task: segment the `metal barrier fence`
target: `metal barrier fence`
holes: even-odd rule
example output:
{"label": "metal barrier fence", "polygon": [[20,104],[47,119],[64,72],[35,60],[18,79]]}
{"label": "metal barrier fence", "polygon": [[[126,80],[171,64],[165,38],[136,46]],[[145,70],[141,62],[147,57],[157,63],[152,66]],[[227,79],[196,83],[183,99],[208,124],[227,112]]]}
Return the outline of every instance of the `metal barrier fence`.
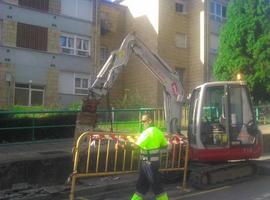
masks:
{"label": "metal barrier fence", "polygon": [[[125,174],[137,172],[140,166],[139,149],[132,145],[137,137],[135,134],[122,134],[91,132],[85,132],[79,137],[73,150],[74,155],[73,160],[74,161],[73,172],[70,177],[71,183],[70,200],[74,200],[76,184],[77,179],[91,177]],[[172,147],[170,150],[165,149],[160,152],[160,171],[164,172],[177,171],[183,171],[183,177],[182,184],[184,189],[186,187],[187,171],[188,165],[189,149],[188,142],[182,136],[174,134],[176,135],[166,135],[167,138]]]}
{"label": "metal barrier fence", "polygon": [[[46,111],[0,111],[0,145],[19,143],[26,142],[48,141],[52,140],[65,138],[69,137],[73,137],[76,117],[78,111],[74,110],[48,110]],[[69,130],[69,135],[64,135],[60,136],[54,133],[61,132],[58,130],[62,130],[62,132]]]}
{"label": "metal barrier fence", "polygon": [[[77,110],[50,110],[46,111],[0,111],[0,145],[6,145],[27,142],[33,143],[41,141],[44,142],[49,142],[52,140],[67,138],[73,138],[76,120],[76,116],[79,111]],[[140,122],[141,116],[144,112],[150,112],[153,116],[155,125],[165,131],[164,114],[163,109],[157,108],[142,108],[140,109],[112,109],[111,111],[105,110],[97,110],[98,121],[97,128],[104,131],[133,132],[141,132],[142,126]]]}
{"label": "metal barrier fence", "polygon": [[98,122],[97,127],[105,131],[115,131],[136,132],[141,132],[142,128],[142,124],[140,123],[141,115],[146,112],[150,113],[153,115],[153,119],[156,126],[162,129],[164,129],[165,128],[164,115],[163,109],[157,108],[142,108],[138,109],[111,109],[110,111],[106,110],[101,110],[97,112],[98,116]]}

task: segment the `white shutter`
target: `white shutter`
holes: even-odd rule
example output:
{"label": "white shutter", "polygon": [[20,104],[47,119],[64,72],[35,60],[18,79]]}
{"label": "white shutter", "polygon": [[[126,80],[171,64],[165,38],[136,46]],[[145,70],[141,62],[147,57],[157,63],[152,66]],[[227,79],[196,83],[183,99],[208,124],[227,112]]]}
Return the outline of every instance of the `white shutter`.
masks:
{"label": "white shutter", "polygon": [[74,73],[66,72],[60,72],[59,79],[59,93],[69,94],[73,94],[74,92]]}
{"label": "white shutter", "polygon": [[69,16],[76,17],[76,0],[61,0],[61,14]]}
{"label": "white shutter", "polygon": [[92,7],[93,5],[92,1],[88,0],[78,0],[78,5],[77,16],[78,18],[83,19],[88,21],[92,21],[93,9]]}

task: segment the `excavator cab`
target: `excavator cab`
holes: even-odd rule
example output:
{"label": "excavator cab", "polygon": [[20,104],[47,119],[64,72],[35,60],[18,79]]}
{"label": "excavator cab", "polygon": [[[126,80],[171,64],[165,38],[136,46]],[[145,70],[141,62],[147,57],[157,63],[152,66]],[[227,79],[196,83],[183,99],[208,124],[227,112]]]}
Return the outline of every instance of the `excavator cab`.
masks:
{"label": "excavator cab", "polygon": [[203,161],[223,161],[256,158],[260,156],[262,151],[261,134],[257,127],[253,112],[249,93],[245,83],[240,81],[238,82],[214,82],[206,83],[195,88],[190,99],[190,108],[188,130],[188,135],[190,143],[190,151],[191,159]]}

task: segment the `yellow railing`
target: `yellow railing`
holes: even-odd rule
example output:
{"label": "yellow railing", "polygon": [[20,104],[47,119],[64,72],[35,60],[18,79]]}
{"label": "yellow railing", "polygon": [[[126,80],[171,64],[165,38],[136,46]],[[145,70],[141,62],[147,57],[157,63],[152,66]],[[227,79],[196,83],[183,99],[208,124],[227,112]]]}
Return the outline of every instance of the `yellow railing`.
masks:
{"label": "yellow railing", "polygon": [[[84,132],[77,140],[76,145],[73,150],[73,162],[74,160],[73,172],[70,177],[71,179],[71,185],[70,200],[74,200],[75,189],[76,185],[76,180],[80,178],[111,175],[124,174],[135,172],[137,172],[140,166],[139,150],[133,143],[136,139],[136,135],[132,134],[95,132]],[[162,150],[160,154],[160,171],[164,172],[177,171],[183,171],[183,178],[182,183],[184,189],[186,186],[186,182],[188,163],[188,142],[178,135],[168,135],[167,137],[172,147],[168,150]]]}

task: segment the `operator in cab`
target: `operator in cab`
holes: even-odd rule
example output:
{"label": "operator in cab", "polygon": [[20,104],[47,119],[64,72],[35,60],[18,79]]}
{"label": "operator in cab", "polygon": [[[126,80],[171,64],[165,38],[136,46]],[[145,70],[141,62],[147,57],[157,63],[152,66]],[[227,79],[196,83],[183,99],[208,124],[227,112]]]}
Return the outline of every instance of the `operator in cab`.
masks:
{"label": "operator in cab", "polygon": [[160,168],[160,150],[168,146],[168,142],[165,137],[163,132],[159,128],[152,126],[152,118],[150,114],[147,113],[142,116],[141,122],[143,122],[144,130],[139,137],[136,142],[139,147],[141,152],[140,157],[141,164],[139,171],[139,175],[136,186],[136,191],[131,198],[131,200],[143,200],[143,196],[147,193],[151,186],[154,195],[156,200],[168,200],[167,192],[164,192],[160,179],[159,166]]}

